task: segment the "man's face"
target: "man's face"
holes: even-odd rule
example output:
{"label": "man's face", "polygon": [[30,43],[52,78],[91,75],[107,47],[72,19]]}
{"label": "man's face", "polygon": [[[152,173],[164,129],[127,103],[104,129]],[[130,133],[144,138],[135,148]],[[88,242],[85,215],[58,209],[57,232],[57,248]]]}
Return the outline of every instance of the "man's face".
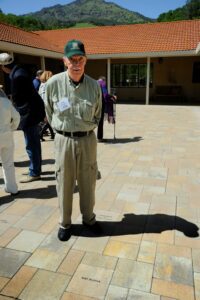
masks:
{"label": "man's face", "polygon": [[63,56],[64,65],[67,67],[69,75],[71,78],[71,79],[75,81],[79,81],[82,76],[84,73],[86,63],[87,59],[85,56],[84,56],[75,55],[70,58],[64,57]]}

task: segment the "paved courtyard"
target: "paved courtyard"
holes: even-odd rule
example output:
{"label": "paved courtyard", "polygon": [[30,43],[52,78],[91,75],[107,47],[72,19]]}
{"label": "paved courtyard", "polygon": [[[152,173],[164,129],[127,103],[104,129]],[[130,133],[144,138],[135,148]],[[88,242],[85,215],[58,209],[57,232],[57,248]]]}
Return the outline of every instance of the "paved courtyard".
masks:
{"label": "paved courtyard", "polygon": [[[86,231],[81,224],[78,192],[74,192],[73,217],[73,237],[67,242],[60,242],[57,238],[59,212],[55,188],[53,143],[48,136],[42,144],[43,156],[43,173],[41,181],[25,184],[19,184],[20,194],[15,198],[5,194],[2,177],[0,172],[0,300],[18,299],[23,300],[89,300],[96,299],[117,300],[121,299],[160,300],[182,299],[187,300],[200,300],[200,239],[198,230],[200,226],[200,107],[119,105],[117,107],[116,139],[114,139],[114,126],[106,123],[104,127],[106,143],[98,143],[98,164],[102,179],[97,180],[95,213],[103,229],[102,236],[95,236]],[[22,132],[18,131],[15,134],[15,162],[18,181],[29,165],[24,146]]]}

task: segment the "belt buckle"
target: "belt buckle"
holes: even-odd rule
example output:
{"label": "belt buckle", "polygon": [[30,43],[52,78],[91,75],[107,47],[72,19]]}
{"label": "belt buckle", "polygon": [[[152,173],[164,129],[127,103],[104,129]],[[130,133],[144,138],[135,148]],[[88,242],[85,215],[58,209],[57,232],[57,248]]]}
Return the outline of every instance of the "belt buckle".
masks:
{"label": "belt buckle", "polygon": [[73,132],[70,132],[70,136],[73,137],[74,137]]}

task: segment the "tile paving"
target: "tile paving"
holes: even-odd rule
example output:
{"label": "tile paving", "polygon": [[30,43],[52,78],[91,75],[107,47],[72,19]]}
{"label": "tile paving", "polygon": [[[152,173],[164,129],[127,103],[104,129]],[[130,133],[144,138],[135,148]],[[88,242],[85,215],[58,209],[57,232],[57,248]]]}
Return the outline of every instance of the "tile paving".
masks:
{"label": "tile paving", "polygon": [[[59,213],[55,187],[54,168],[54,152],[53,143],[48,136],[42,144],[43,156],[43,180],[26,184],[18,184],[21,192],[16,198],[5,194],[2,177],[0,172],[0,300],[16,299],[25,300],[93,300],[97,299],[116,300],[124,299],[129,300],[200,300],[200,239],[199,235],[200,219],[200,158],[200,107],[119,105],[117,107],[116,140],[113,139],[113,125],[105,123],[104,127],[106,142],[98,144],[98,167],[101,173],[101,179],[97,180],[95,213],[103,229],[102,236],[95,236],[82,228],[78,192],[74,192],[73,215],[73,236],[68,242],[62,243],[57,238]],[[15,163],[18,182],[23,173],[27,171],[28,162],[25,150],[22,132],[15,131]]]}

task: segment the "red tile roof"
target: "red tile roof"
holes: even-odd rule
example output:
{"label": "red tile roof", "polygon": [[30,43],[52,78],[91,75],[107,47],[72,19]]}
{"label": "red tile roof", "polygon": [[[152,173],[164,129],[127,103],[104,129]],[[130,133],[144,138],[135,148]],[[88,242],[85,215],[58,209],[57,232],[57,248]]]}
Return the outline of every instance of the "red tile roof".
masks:
{"label": "red tile roof", "polygon": [[170,53],[176,51],[195,51],[195,50],[200,42],[200,20],[192,20],[190,21],[181,21],[160,23],[138,24],[129,25],[109,26],[86,28],[74,28],[54,30],[30,32],[2,23],[0,23],[0,42],[9,42],[14,44],[63,53],[63,48],[67,41],[74,38],[82,40],[84,43],[86,48],[87,54],[94,55],[119,55],[125,55],[133,53],[140,54],[162,52]]}
{"label": "red tile roof", "polygon": [[60,49],[54,45],[53,46],[53,41],[51,44],[43,37],[38,34],[33,32],[29,32],[13,26],[3,23],[0,22],[0,41],[3,42],[8,42],[14,44],[32,47],[35,48],[43,49],[51,51],[62,52],[62,48]]}
{"label": "red tile roof", "polygon": [[74,28],[46,31],[41,31],[37,32],[41,37],[45,37],[46,39],[62,48],[68,40],[73,38],[82,40],[85,43],[87,54],[116,54],[135,53],[181,51],[188,51],[195,50],[200,40],[200,20],[191,20],[189,21],[182,21],[158,23],[138,24],[128,25],[110,26],[86,28]]}

